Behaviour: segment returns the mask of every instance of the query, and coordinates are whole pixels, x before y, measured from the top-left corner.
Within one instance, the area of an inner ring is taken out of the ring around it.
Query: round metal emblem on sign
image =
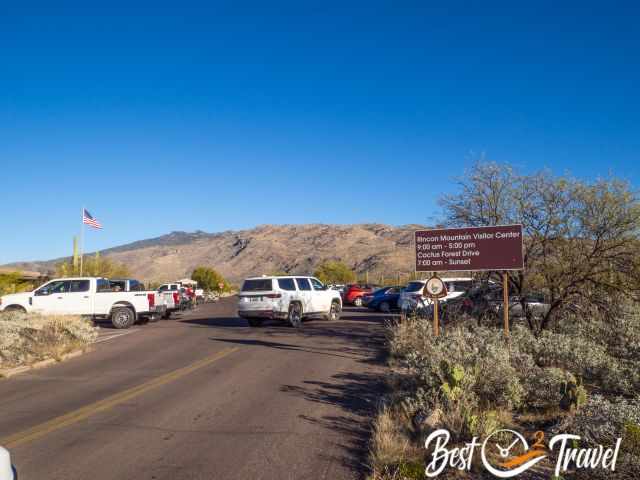
[[[444,296],[447,294],[445,285],[443,281],[438,277],[431,277],[426,283],[425,287],[426,295],[432,298],[439,298]]]

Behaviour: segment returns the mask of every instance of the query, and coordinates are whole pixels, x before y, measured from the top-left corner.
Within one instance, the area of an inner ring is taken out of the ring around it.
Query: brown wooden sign
[[[501,226],[456,228],[424,230],[415,231],[416,271],[471,271],[494,270],[523,270],[523,248],[522,225],[503,225]]]

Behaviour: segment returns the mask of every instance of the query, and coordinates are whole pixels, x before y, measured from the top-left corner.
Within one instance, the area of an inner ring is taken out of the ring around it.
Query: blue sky
[[[25,3],[0,3],[0,200],[2,204],[0,263],[65,256],[80,225],[80,209],[83,204],[106,226],[102,232],[87,232],[86,250],[100,249],[177,230],[221,231],[271,223],[423,223],[438,213],[437,198],[454,187],[452,181],[480,154],[531,171],[546,167],[558,174],[568,172],[586,179],[612,174],[640,184],[640,35],[637,28],[640,9],[631,2],[527,2],[401,2],[134,2]]]

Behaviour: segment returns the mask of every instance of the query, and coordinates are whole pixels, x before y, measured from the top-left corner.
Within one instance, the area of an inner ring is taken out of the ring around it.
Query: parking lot
[[[253,329],[236,316],[236,299],[232,297],[180,314],[176,318],[138,326],[122,332],[102,323],[99,337],[92,352],[60,364],[0,381],[0,443],[10,450],[20,478],[75,479],[147,478],[158,479],[195,478],[270,478],[276,479],[361,478],[370,419],[382,388],[382,324],[387,316],[347,307],[339,321],[310,320],[297,330],[275,321]]]

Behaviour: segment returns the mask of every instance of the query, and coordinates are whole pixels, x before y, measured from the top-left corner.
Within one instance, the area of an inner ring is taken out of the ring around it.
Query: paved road
[[[275,323],[253,330],[235,316],[235,298],[204,306],[178,319],[140,326],[125,332],[104,328],[93,352],[52,367],[0,381],[0,444],[10,449],[20,480],[193,479],[329,479],[360,478],[364,472],[365,453],[370,418],[382,388],[382,316],[347,309],[339,322],[312,321],[297,330]]]

